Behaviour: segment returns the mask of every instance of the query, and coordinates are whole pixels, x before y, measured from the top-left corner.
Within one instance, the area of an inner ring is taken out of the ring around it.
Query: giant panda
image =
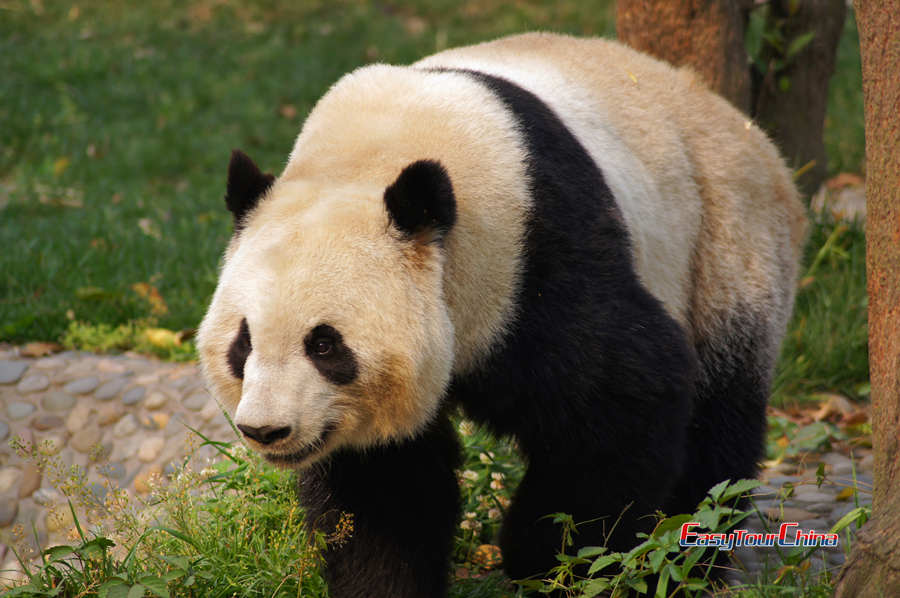
[[[547,515],[564,511],[580,522],[578,544],[629,549],[652,524],[651,512],[687,512],[720,480],[755,476],[761,452],[767,398],[778,348],[791,311],[806,219],[789,171],[765,134],[686,70],[679,70],[611,41],[534,33],[441,52],[409,66],[369,65],[342,77],[310,111],[280,176],[265,175],[245,154],[235,150],[229,163],[226,202],[235,222],[217,287],[199,332],[198,349],[208,383],[251,447],[273,464],[299,470],[300,495],[311,528],[331,531],[342,512],[353,515],[353,535],[326,553],[326,575],[332,598],[445,596],[451,542],[460,507],[456,476],[461,451],[448,415],[454,408],[518,445],[528,466],[499,534],[504,566],[513,579],[539,574],[554,566],[561,535]]]

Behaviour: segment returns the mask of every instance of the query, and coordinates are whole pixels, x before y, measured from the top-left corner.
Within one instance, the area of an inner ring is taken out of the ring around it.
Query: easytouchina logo
[[[692,532],[690,528],[699,526],[699,522],[688,522],[681,525],[680,543],[681,547],[715,547],[721,550],[730,550],[734,548],[743,546],[752,547],[771,547],[775,546],[784,547],[836,547],[838,543],[838,534],[818,532],[814,530],[803,531],[797,522],[785,522],[780,525],[777,533],[766,533],[754,532],[744,529],[736,529],[728,533]]]

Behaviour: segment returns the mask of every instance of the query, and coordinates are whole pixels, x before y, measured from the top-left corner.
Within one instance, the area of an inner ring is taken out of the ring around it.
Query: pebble
[[[52,488],[48,488],[40,488],[33,493],[32,498],[37,504],[45,506],[57,504],[62,500],[62,495],[56,490]]]
[[[130,436],[136,432],[138,428],[138,422],[133,414],[129,414],[120,419],[113,429],[114,436],[118,438],[124,438]]]
[[[74,525],[74,521],[72,513],[69,508],[58,508],[51,512],[48,512],[45,521],[46,530],[51,533],[64,530],[67,530]]]
[[[22,361],[0,360],[0,384],[11,384],[17,382],[21,377],[28,367],[28,362]]]
[[[774,522],[785,521],[789,522],[815,518],[815,514],[805,510],[793,507],[786,506],[782,507],[774,507],[764,511],[768,520]]]
[[[119,421],[125,412],[125,408],[117,402],[112,402],[101,405],[98,411],[97,418],[98,423],[102,426],[105,426]]]
[[[101,441],[101,433],[98,427],[92,426],[81,430],[73,435],[68,444],[81,453],[87,453],[96,445]]]
[[[820,532],[829,531],[831,527],[825,519],[819,518],[808,520],[798,522],[800,523],[799,527],[804,530],[813,530]]]
[[[10,429],[8,424],[4,421],[0,421],[0,441],[4,441],[8,437]]]
[[[146,463],[153,461],[159,454],[165,443],[164,438],[157,436],[145,439],[142,443],[137,454],[139,460]]]
[[[97,362],[96,369],[101,372],[112,373],[124,373],[127,371],[127,367],[123,364],[112,359],[106,358]]]
[[[52,391],[42,399],[43,408],[49,411],[60,411],[67,410],[74,406],[76,401],[74,397],[62,391]]]
[[[202,409],[199,414],[201,419],[206,422],[208,422],[221,413],[219,406],[215,401],[208,401],[206,405]]]
[[[155,475],[162,476],[162,468],[157,464],[155,464],[150,466],[145,470],[139,473],[134,480],[134,487],[136,491],[142,494],[147,494],[150,490],[149,479]]]
[[[145,408],[149,410],[155,410],[160,408],[164,406],[168,400],[168,396],[161,392],[152,392],[147,398],[144,403]]]
[[[46,357],[38,359],[32,364],[32,367],[43,370],[56,369],[61,368],[66,365],[66,360],[54,355],[53,357]]]
[[[5,527],[9,525],[14,521],[17,514],[19,504],[14,496],[0,496],[0,527]]]
[[[69,432],[74,434],[82,430],[87,426],[92,414],[92,405],[88,402],[82,399],[70,412],[66,422],[66,427]]]
[[[801,486],[795,489],[793,500],[806,503],[816,503],[834,500],[835,496],[823,491],[812,489],[806,489],[807,487]]]
[[[127,391],[122,398],[122,403],[126,405],[131,405],[135,404],[141,400],[144,396],[146,391],[145,387],[141,386],[135,386]]]
[[[103,504],[108,491],[107,487],[103,484],[96,482],[89,484],[88,488],[94,500],[98,504]]]
[[[205,406],[209,398],[209,394],[205,391],[201,391],[190,395],[188,398],[183,401],[183,406],[187,409],[194,411],[199,411]]]
[[[36,409],[33,404],[16,401],[14,401],[7,404],[7,409],[6,409],[8,417],[13,421],[22,419],[33,413]]]
[[[168,413],[161,412],[157,413],[150,414],[150,419],[153,423],[156,429],[165,429],[168,424],[170,417]]]
[[[44,431],[59,427],[64,423],[63,419],[56,415],[48,414],[44,414],[36,417],[32,420],[31,425],[33,428],[39,431]]]
[[[30,374],[19,381],[16,388],[19,393],[28,393],[40,391],[45,389],[49,386],[50,382],[49,378],[44,373],[38,373],[34,374]]]
[[[98,469],[98,473],[108,478],[117,479],[123,479],[126,473],[126,467],[120,462],[112,462],[101,465]]]
[[[89,393],[96,389],[99,385],[99,379],[95,376],[90,376],[73,381],[65,385],[63,389],[65,392],[76,395]]]
[[[127,378],[121,377],[107,381],[94,392],[94,396],[97,400],[104,401],[111,400],[121,392],[127,384],[128,382]]]
[[[23,468],[18,494],[19,499],[30,497],[34,491],[40,487],[42,478],[41,470],[32,463],[26,463]]]
[[[21,476],[21,470],[11,465],[0,470],[0,494],[4,494],[9,490],[13,488],[19,480]]]
[[[61,436],[57,434],[55,434],[42,438],[38,444],[38,452],[43,455],[48,456],[52,456],[58,454],[65,445],[65,439]]]

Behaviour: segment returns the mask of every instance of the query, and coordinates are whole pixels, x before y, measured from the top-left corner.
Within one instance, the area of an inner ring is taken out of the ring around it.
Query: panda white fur
[[[583,522],[578,543],[630,548],[654,510],[685,512],[717,481],[755,475],[765,424],[764,411],[776,355],[792,306],[805,218],[789,172],[765,134],[687,71],[678,70],[611,41],[529,33],[437,54],[410,66],[369,65],[338,80],[310,113],[281,176],[264,175],[239,151],[231,159],[226,200],[236,225],[215,294],[199,334],[199,349],[209,384],[252,446],[273,463],[302,469],[300,491],[310,524],[328,530],[342,511],[354,514],[354,536],[327,554],[327,574],[332,598],[444,596],[449,554],[459,506],[454,470],[460,449],[446,413],[458,405],[473,419],[517,440],[529,467],[504,520],[500,541],[506,570],[518,579],[553,567],[560,532],[544,515],[564,511]]]

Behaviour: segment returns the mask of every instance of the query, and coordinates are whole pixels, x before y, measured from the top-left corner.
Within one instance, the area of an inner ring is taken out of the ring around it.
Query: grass
[[[66,500],[51,506],[51,513],[69,533],[69,544],[35,547],[21,525],[3,539],[26,566],[27,582],[3,594],[8,597],[71,596],[106,598],[153,596],[178,598],[289,597],[325,598],[326,593],[321,571],[322,549],[346,540],[353,532],[353,517],[344,518],[336,530],[310,536],[304,529],[303,512],[294,493],[294,474],[264,465],[258,455],[247,452],[242,445],[193,436],[195,449],[206,444],[216,447],[219,457],[207,463],[188,458],[172,476],[151,478],[149,494],[133,497],[108,480],[102,502],[87,484],[87,469],[104,467],[102,459],[92,460],[86,468],[67,466],[55,452],[13,441],[20,455],[37,465]],[[503,511],[523,466],[511,448],[463,420],[458,420],[466,464],[460,474],[465,522],[456,532],[451,598],[521,598],[523,589],[562,588],[568,596],[617,587],[641,588],[652,582],[649,576],[658,574],[680,583],[685,596],[702,596],[711,585],[694,565],[704,557],[703,549],[684,549],[677,543],[680,523],[697,520],[707,529],[724,531],[745,517],[732,509],[736,496],[752,491],[760,482],[750,480],[716,486],[694,514],[661,519],[654,532],[630,553],[611,553],[598,548],[578,549],[575,521],[557,513],[560,526],[560,564],[544,578],[514,583],[495,569],[497,561],[478,557],[496,534],[499,518],[492,511]],[[808,562],[821,554],[815,547],[777,551],[779,565],[751,584],[717,590],[716,597],[830,596],[830,578],[812,574]],[[847,533],[845,549],[850,545],[849,524],[861,525],[871,512],[860,505],[853,485],[857,508],[835,527],[838,533]],[[573,568],[597,562],[596,573],[586,578]],[[621,563],[619,574],[603,568],[601,563]]]

